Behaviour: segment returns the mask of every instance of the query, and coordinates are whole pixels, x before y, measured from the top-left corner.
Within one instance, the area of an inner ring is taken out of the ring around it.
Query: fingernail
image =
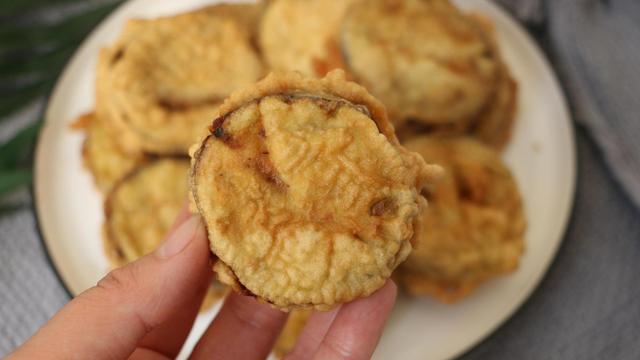
[[[197,237],[200,231],[204,232],[201,222],[200,217],[196,215],[192,217],[183,223],[173,232],[172,232],[156,251],[157,255],[162,258],[169,258],[175,256],[185,249],[188,244],[195,238]]]

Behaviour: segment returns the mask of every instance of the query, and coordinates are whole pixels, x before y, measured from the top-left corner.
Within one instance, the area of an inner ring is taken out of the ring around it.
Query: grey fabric
[[[640,206],[640,143],[637,139],[640,131],[640,0],[500,0],[504,5],[535,28],[540,30],[554,63],[559,71],[560,77],[574,108],[574,117],[577,122],[587,127],[603,153],[609,168],[636,205]]]
[[[640,65],[640,2],[632,0],[501,0],[504,4],[527,23],[550,54],[569,96],[577,123],[579,171],[575,209],[567,235],[556,259],[540,287],[515,316],[488,339],[461,358],[470,359],[640,359],[640,342],[636,340],[640,330],[640,287],[636,278],[640,271],[640,228],[638,208],[634,204],[640,204],[640,144],[633,140],[640,135],[640,122],[634,121],[640,112],[640,73],[635,67]],[[69,299],[47,261],[37,236],[33,214],[28,207],[29,195],[22,192],[8,201],[23,206],[11,212],[0,213],[0,356],[7,353],[24,340]],[[0,139],[6,138],[18,125],[36,119],[33,110],[0,126]]]
[[[63,305],[68,301],[69,297],[58,281],[54,272],[47,260],[36,231],[34,215],[29,206],[29,194],[26,192],[17,197],[21,199],[14,199],[14,203],[19,203],[22,208],[5,213],[0,214],[0,357],[14,348],[32,334]]]

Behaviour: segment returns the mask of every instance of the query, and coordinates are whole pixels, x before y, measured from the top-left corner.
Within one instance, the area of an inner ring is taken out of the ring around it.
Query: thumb
[[[209,251],[206,233],[199,217],[194,215],[172,232],[161,246],[154,252],[125,267],[112,271],[95,286],[76,297],[14,354],[31,358],[75,358],[122,359],[131,355],[143,337],[180,311],[192,311],[184,308],[203,292],[209,284]]]

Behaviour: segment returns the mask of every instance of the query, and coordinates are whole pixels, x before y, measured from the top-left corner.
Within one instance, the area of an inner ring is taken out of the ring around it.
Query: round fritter
[[[188,195],[188,183],[189,159],[180,159],[168,158],[153,161],[136,169],[115,186],[107,198],[105,205],[105,222],[104,229],[105,251],[109,260],[114,267],[123,266],[155,250],[163,241],[183,206]],[[206,294],[201,307],[204,310],[209,308],[226,294],[227,288],[218,282],[213,281]]]
[[[427,134],[432,135],[461,136],[468,135],[499,151],[503,150],[511,138],[513,127],[515,122],[517,109],[518,87],[516,82],[510,74],[508,69],[503,65],[500,72],[500,78],[497,91],[486,108],[476,119],[462,126],[457,126],[450,124],[432,126],[412,120],[407,121],[397,127],[396,133],[399,140],[403,143],[415,137]]]
[[[302,309],[298,310],[295,310],[290,313],[286,323],[275,343],[273,350],[274,355],[278,358],[282,359],[293,350],[301,333],[309,318],[313,312],[307,309]]]
[[[411,251],[410,240],[414,232],[414,225],[425,203],[419,191],[440,169],[435,166],[427,166],[420,156],[409,152],[399,145],[382,105],[357,84],[346,81],[342,70],[336,70],[323,79],[304,78],[299,74],[271,75],[251,88],[233,94],[222,107],[207,136],[192,148],[191,192],[198,210],[206,222],[212,250],[219,260],[214,267],[221,281],[283,309],[314,307],[322,310],[369,294],[382,286],[393,270]]]
[[[341,38],[341,44],[349,71],[387,106],[391,118],[398,124],[410,118],[428,124],[448,124],[469,121],[480,113],[495,92],[497,75],[497,61],[489,40],[478,24],[464,15],[445,0],[369,0],[353,5],[344,20]]]
[[[337,39],[343,17],[349,6],[356,0],[273,0],[269,4],[262,20],[259,41],[266,62],[275,71],[297,71],[308,76],[323,76],[330,70],[343,67],[342,57]]]
[[[249,21],[228,15],[230,5],[225,5],[222,11],[216,11],[215,7],[175,16],[148,20],[137,19],[128,21],[117,43],[105,50],[98,68],[98,101],[124,134],[125,140],[132,148],[139,147],[147,152],[161,154],[186,154],[189,146],[201,135],[221,102],[231,91],[254,82],[263,76],[263,66],[255,49],[251,44],[252,30],[247,28]]]
[[[111,132],[109,132],[105,125],[108,120],[96,116],[94,112],[82,116],[80,121],[86,122],[86,137],[82,149],[83,160],[85,165],[90,171],[97,186],[101,192],[106,193],[122,178],[132,170],[144,162],[146,157],[141,153],[128,154],[122,151]]]
[[[114,187],[107,197],[105,205],[105,230],[106,240],[115,250],[126,263],[130,262],[155,250],[165,237],[188,197],[188,183],[189,161],[185,159],[178,159],[168,158],[153,161],[133,171]]]
[[[261,1],[256,3],[222,3],[207,7],[199,11],[209,12],[212,16],[232,18],[234,20],[238,21],[245,29],[249,29],[252,36],[252,41],[257,41],[257,37],[259,29],[259,25],[265,9],[266,7],[266,3]]]
[[[523,250],[523,234],[526,226],[519,191],[513,177],[494,150],[470,138],[420,137],[406,143],[407,148],[421,154],[426,161],[436,163],[444,167],[445,175],[426,194],[430,205],[422,216],[421,227],[415,238],[415,249],[401,266],[397,274],[401,284],[411,294],[429,294],[447,302],[455,301],[466,295],[482,282],[492,277],[513,271],[517,266]]]

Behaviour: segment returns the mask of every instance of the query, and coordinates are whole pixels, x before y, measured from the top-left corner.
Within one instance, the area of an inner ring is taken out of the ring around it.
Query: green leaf
[[[40,46],[57,47],[66,45],[80,41],[96,24],[115,8],[116,4],[107,4],[98,6],[78,15],[70,17],[56,24],[41,24],[35,23],[28,26],[18,24],[10,25],[4,25],[0,32],[0,54],[4,54],[5,57],[9,57],[7,54],[25,49],[25,46]]]
[[[18,89],[12,95],[4,95],[0,100],[0,116],[5,117],[32,102],[37,97],[45,94],[50,89],[53,84],[54,80],[52,77],[43,81]]]
[[[38,122],[24,128],[20,131],[10,140],[0,146],[0,172],[14,169],[23,164],[30,154],[32,150],[34,142],[38,134],[42,124]]]
[[[44,6],[48,7],[52,5],[57,5],[66,3],[79,2],[78,0],[2,0],[2,8],[0,11],[0,15],[5,16],[14,15],[18,13],[22,13],[26,11],[35,10]]]
[[[71,56],[75,50],[76,44],[70,46],[62,47],[53,51],[47,52],[41,55],[31,57],[23,61],[16,61],[0,63],[0,84],[8,84],[12,82],[16,82],[22,77],[29,75],[48,75],[54,72],[59,72]]]
[[[21,186],[27,185],[31,183],[32,178],[32,174],[30,170],[16,170],[12,171],[0,171],[0,197],[2,197]]]

